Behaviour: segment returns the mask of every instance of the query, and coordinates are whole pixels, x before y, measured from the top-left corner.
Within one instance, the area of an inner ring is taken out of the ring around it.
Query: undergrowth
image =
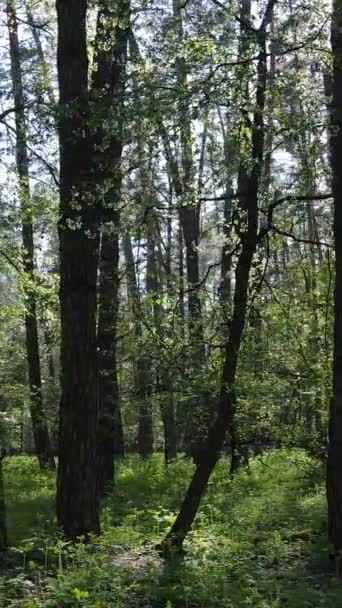
[[[5,608],[57,608],[85,606],[95,608],[342,608],[342,587],[329,570],[325,525],[326,513],[322,466],[300,451],[275,451],[253,460],[249,469],[241,470],[233,481],[228,478],[228,464],[224,459],[219,463],[202,504],[195,526],[186,544],[186,557],[181,561],[164,564],[153,548],[172,523],[185,491],[192,469],[191,465],[185,458],[165,468],[161,456],[155,456],[147,463],[133,457],[118,465],[115,495],[106,500],[102,512],[102,535],[86,546],[68,544],[58,535],[53,517],[54,480],[52,475],[41,473],[34,459],[22,457],[8,459],[4,465],[9,535],[13,547],[0,577],[0,606]]]

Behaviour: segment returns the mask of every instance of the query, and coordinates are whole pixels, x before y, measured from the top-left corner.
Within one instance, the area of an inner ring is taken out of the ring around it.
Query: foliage
[[[33,459],[14,457],[6,461],[5,472],[7,483],[9,513],[12,521],[11,536],[17,558],[17,570],[1,577],[0,590],[1,604],[13,608],[55,608],[85,606],[89,608],[169,607],[178,608],[241,608],[253,605],[259,608],[302,607],[338,608],[341,604],[341,588],[331,572],[321,567],[327,560],[323,472],[320,464],[301,451],[277,450],[252,459],[249,469],[240,471],[234,480],[228,480],[227,461],[223,458],[217,468],[186,547],[185,561],[164,565],[153,548],[174,517],[191,471],[190,463],[184,459],[166,467],[158,454],[148,463],[132,457],[119,466],[115,496],[108,498],[102,512],[103,534],[88,545],[78,544],[74,546],[60,539],[52,529],[44,533],[44,517],[53,525],[52,493],[53,481],[51,474],[42,477]],[[26,525],[29,538],[15,535],[23,516],[21,502],[27,502]]]

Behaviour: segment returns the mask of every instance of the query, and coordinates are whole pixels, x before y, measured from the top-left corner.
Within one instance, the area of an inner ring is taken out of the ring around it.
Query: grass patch
[[[91,608],[259,608],[342,608],[342,587],[329,571],[325,528],[326,510],[322,466],[300,451],[276,451],[253,460],[249,469],[241,470],[233,481],[229,479],[227,462],[223,458],[216,469],[198,515],[195,526],[186,544],[187,554],[183,561],[166,566],[157,557],[153,549],[173,521],[192,472],[192,465],[184,459],[165,468],[161,456],[155,456],[148,463],[133,457],[118,465],[115,494],[106,500],[102,513],[102,536],[88,546],[74,547],[63,542],[56,534],[53,509],[54,493],[54,477],[50,474],[41,474],[35,461],[25,458],[12,458],[5,461],[5,471],[10,537],[25,562],[25,567],[0,578],[0,604],[12,608],[39,608],[46,606],[57,608],[84,606]]]

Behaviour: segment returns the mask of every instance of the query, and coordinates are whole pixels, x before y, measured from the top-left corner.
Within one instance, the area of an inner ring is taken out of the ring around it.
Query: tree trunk
[[[161,413],[164,430],[164,452],[166,464],[177,457],[177,438],[175,422],[175,416],[172,386],[172,382],[167,364],[163,359],[163,353],[156,351],[155,356],[157,362],[156,371],[158,391],[161,402]],[[158,271],[157,267],[155,235],[156,229],[156,220],[152,216],[148,224],[147,265],[146,281],[147,293],[149,297],[149,303],[153,308],[153,316],[154,324],[159,336],[163,341],[163,332],[162,319],[163,311],[159,301],[161,290],[161,285],[158,279]],[[169,259],[166,264],[168,287],[170,289],[170,278],[171,268]]]
[[[170,174],[178,204],[180,223],[184,239],[187,281],[189,342],[188,355],[188,366],[193,387],[192,393],[197,392],[196,398],[190,398],[188,402],[185,423],[185,442],[188,453],[196,460],[200,451],[212,419],[212,414],[210,403],[198,382],[205,372],[206,354],[205,350],[201,295],[199,286],[200,278],[199,254],[198,250],[200,238],[200,207],[197,203],[194,184],[194,168],[192,144],[192,128],[187,99],[187,67],[185,59],[180,53],[176,60],[176,71],[177,83],[180,93],[178,112],[180,124],[180,160],[173,156],[168,144],[168,159]],[[184,36],[182,6],[181,0],[173,0],[173,14],[175,21],[177,40],[181,46]]]
[[[36,46],[37,54],[39,59],[41,72],[44,85],[49,101],[51,108],[55,108],[55,98],[53,88],[51,85],[51,76],[49,66],[46,60],[44,50],[41,41],[38,28],[35,22],[29,0],[25,0],[25,6],[27,18],[27,21],[31,29],[32,35]]]
[[[6,551],[8,546],[7,527],[6,512],[5,493],[3,473],[3,456],[0,448],[0,552]]]
[[[178,444],[178,438],[175,411],[173,382],[169,372],[169,366],[162,363],[161,376],[161,412],[164,430],[164,455],[166,464],[177,458]],[[172,257],[172,194],[171,197],[167,222],[167,244],[165,265],[166,273],[166,283],[169,295],[172,293],[172,281],[171,279],[172,267],[171,263]],[[159,289],[162,283],[159,282]]]
[[[60,217],[59,226],[60,248],[60,276],[62,394],[60,411],[59,460],[57,486],[57,511],[58,525],[70,539],[99,533],[98,503],[96,474],[97,454],[98,376],[96,322],[97,314],[97,276],[99,247],[98,226],[94,219],[94,202],[89,181],[91,174],[91,141],[88,124],[88,63],[86,30],[87,0],[57,0],[56,4],[58,20],[58,72],[60,96],[59,128],[60,148]]]
[[[236,283],[234,299],[233,315],[230,334],[225,351],[225,358],[217,416],[214,424],[209,431],[206,443],[202,451],[194,474],[177,518],[170,531],[162,543],[161,550],[165,556],[169,556],[180,551],[187,535],[190,530],[199,507],[201,499],[208,483],[209,478],[217,462],[228,430],[232,422],[234,414],[234,385],[240,345],[245,322],[247,303],[249,276],[251,265],[257,242],[257,225],[258,211],[251,194],[251,199],[249,213],[249,226],[238,262],[235,274]]]
[[[234,393],[239,352],[246,319],[248,296],[249,279],[253,258],[257,248],[258,238],[258,198],[264,152],[264,117],[267,70],[266,31],[269,21],[269,8],[273,0],[269,0],[269,4],[267,8],[259,30],[258,40],[260,49],[257,71],[256,99],[252,132],[252,148],[251,153],[252,167],[248,180],[246,193],[244,199],[244,208],[246,212],[245,228],[241,238],[241,249],[235,272],[235,288],[232,315],[229,336],[226,343],[224,364],[216,419],[209,431],[206,442],[199,456],[196,468],[177,518],[159,548],[165,558],[181,552],[183,543],[193,523],[211,474],[217,462],[228,430],[233,422],[235,397]]]
[[[29,163],[27,145],[27,138],[21,63],[15,0],[7,0],[6,6],[9,37],[12,81],[15,109],[16,137],[16,160],[19,182],[19,195],[21,207],[22,225],[23,259],[23,266],[26,277],[24,292],[26,308],[25,313],[26,346],[30,392],[30,409],[35,445],[40,466],[54,468],[55,464],[51,447],[46,416],[43,405],[40,356],[39,349],[36,295],[35,257],[31,201],[29,178]]]
[[[98,438],[98,486],[99,496],[103,497],[105,493],[113,491],[114,482],[114,461],[116,448],[115,441],[117,437],[123,435],[122,430],[117,428],[118,424],[119,394],[117,371],[116,343],[117,337],[118,298],[119,284],[118,272],[119,254],[119,241],[116,227],[105,226],[102,233],[100,271],[99,304],[98,338],[99,358],[99,415]]]
[[[112,6],[105,1],[98,15],[97,32],[95,44],[95,71],[93,77],[93,87],[99,114],[99,124],[96,131],[96,136],[100,146],[99,158],[95,155],[98,165],[97,171],[100,181],[106,216],[102,229],[100,270],[98,337],[99,359],[99,415],[98,438],[98,489],[100,498],[113,490],[114,480],[114,459],[117,452],[120,456],[124,456],[123,430],[120,410],[117,365],[117,330],[119,283],[119,231],[120,217],[118,209],[121,193],[121,161],[123,146],[122,135],[128,36],[130,25],[130,7],[129,0],[121,0]],[[110,134],[101,126],[112,117]]]
[[[327,474],[328,524],[329,540],[333,549],[337,572],[341,576],[342,540],[342,475],[341,471],[342,453],[342,175],[341,171],[342,163],[342,0],[334,0],[332,22],[333,80],[333,105],[331,115],[331,154],[333,178],[334,218],[334,227],[336,266],[334,305],[335,320],[334,325],[333,385],[333,389],[330,409],[329,430],[329,442]]]
[[[126,236],[123,241],[126,264],[126,270],[128,286],[128,295],[131,305],[134,322],[136,340],[138,345],[139,351],[134,360],[134,375],[135,395],[138,406],[138,422],[137,445],[139,455],[146,458],[152,455],[153,451],[153,420],[152,415],[151,392],[150,363],[144,351],[144,345],[141,344],[143,335],[142,326],[140,317],[141,313],[140,306],[141,308],[139,289],[136,276],[134,256],[130,237]]]

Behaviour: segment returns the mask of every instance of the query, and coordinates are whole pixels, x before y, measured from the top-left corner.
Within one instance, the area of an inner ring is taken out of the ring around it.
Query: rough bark
[[[333,389],[330,409],[329,430],[329,442],[327,474],[328,524],[329,538],[332,548],[338,574],[341,575],[342,540],[342,476],[341,472],[342,452],[342,175],[341,171],[342,163],[342,4],[341,0],[334,0],[332,22],[333,80],[333,99],[331,115],[331,155],[333,178],[334,215],[334,227],[336,266],[335,291],[334,298],[334,312],[335,316],[334,327],[333,382]]]
[[[99,248],[98,227],[94,219],[94,201],[89,181],[91,174],[91,140],[89,132],[88,69],[86,26],[87,0],[56,0],[58,23],[58,74],[60,95],[59,106],[60,172],[60,218],[59,222],[60,258],[61,356],[61,372],[62,394],[60,410],[59,459],[57,486],[57,512],[58,524],[65,534],[71,539],[99,532],[97,485],[96,479],[98,390],[97,338],[96,334],[97,300],[96,292]]]
[[[44,410],[42,394],[41,367],[39,346],[36,294],[35,259],[34,236],[29,173],[29,162],[27,144],[27,127],[26,122],[21,63],[15,0],[7,0],[6,6],[9,37],[12,83],[15,107],[16,145],[16,161],[19,183],[19,196],[21,208],[22,224],[23,266],[25,277],[24,295],[26,308],[25,313],[26,347],[30,393],[30,411],[35,445],[40,466],[54,468],[55,466],[49,435],[46,415]]]

